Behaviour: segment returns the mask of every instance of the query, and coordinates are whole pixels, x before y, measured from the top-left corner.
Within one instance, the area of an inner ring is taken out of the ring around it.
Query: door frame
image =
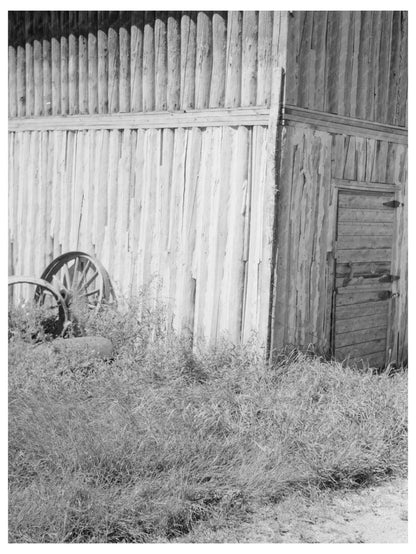
[[[336,249],[338,226],[338,206],[339,192],[346,191],[392,193],[397,197],[401,190],[401,185],[384,183],[351,180],[331,178],[331,199],[329,219],[331,223],[329,229],[329,239],[331,248],[328,248],[327,263],[328,286],[327,289],[327,320],[328,324],[327,337],[329,348],[328,353],[331,358],[335,360],[335,333],[336,315],[335,311],[336,299],[336,275],[335,271],[336,263]],[[392,312],[394,308],[394,298],[390,297],[388,313],[385,361],[388,364],[390,360],[389,350],[391,350],[390,337],[392,336],[391,329],[393,322]],[[394,257],[393,252],[396,241],[395,236],[397,226],[395,222],[393,229],[392,246],[392,265]]]

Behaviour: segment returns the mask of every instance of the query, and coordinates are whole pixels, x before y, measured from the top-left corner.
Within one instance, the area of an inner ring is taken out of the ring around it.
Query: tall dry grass
[[[357,371],[301,353],[286,354],[275,366],[266,364],[254,340],[248,345],[235,347],[225,341],[213,348],[202,345],[192,350],[188,341],[165,330],[163,310],[134,305],[125,313],[109,310],[85,324],[88,332],[111,337],[116,349],[113,361],[80,360],[75,357],[55,357],[14,335],[9,345],[9,540],[13,542],[164,542],[185,536],[198,522],[222,521],[224,525],[249,513],[253,502],[278,502],[295,490],[360,486],[394,475],[403,475],[407,469],[407,378],[404,372],[391,375]]]

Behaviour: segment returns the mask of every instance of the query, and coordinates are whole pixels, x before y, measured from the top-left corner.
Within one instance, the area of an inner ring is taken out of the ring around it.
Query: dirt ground
[[[356,492],[333,493],[327,498],[331,499],[320,516],[314,517],[317,508],[310,507],[311,521],[304,521],[302,526],[295,522],[293,530],[289,526],[286,534],[282,542],[352,543],[406,543],[408,539],[408,527],[407,480],[397,480],[382,486],[372,487]]]
[[[301,495],[294,495],[273,506],[258,506],[251,510],[245,521],[232,526],[213,525],[210,530],[205,532],[204,542],[249,543],[408,543],[408,528],[407,479],[397,479],[380,486],[374,486],[355,491],[332,491],[307,498]],[[197,532],[197,536],[200,542],[201,535]],[[193,543],[191,535],[188,540]]]

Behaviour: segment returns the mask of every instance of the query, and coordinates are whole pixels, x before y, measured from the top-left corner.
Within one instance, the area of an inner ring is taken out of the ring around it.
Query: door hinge
[[[382,275],[379,279],[379,282],[384,283],[391,283],[400,279],[400,276],[398,275],[384,274],[386,275]]]
[[[396,208],[397,208],[404,205],[403,203],[398,201],[399,200],[393,200],[385,202],[384,201],[383,206],[389,207]]]

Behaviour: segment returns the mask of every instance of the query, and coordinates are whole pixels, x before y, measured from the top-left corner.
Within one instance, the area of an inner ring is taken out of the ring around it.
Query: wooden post
[[[212,19],[212,26],[213,44],[211,86],[210,91],[209,107],[223,107],[224,105],[225,94],[226,40],[226,22],[225,20],[226,14],[222,13],[214,13]]]
[[[352,87],[353,67],[354,23],[354,12],[343,12],[341,15],[341,35],[340,58],[340,69],[338,85],[339,87],[339,91],[338,114],[343,115],[350,116],[351,96]]]
[[[25,70],[26,60],[24,42],[25,31],[24,18],[20,17],[17,26],[17,44],[16,65],[17,63],[16,72],[17,104],[17,117],[23,117],[26,115],[26,68]]]
[[[155,83],[154,58],[154,12],[145,12],[144,35],[143,58],[143,111],[154,111],[155,97],[154,93]]]
[[[69,110],[69,86],[68,63],[69,54],[68,45],[69,19],[69,12],[60,12],[61,31],[60,44],[60,66],[61,88],[61,114],[64,115],[68,114]]]
[[[59,12],[51,11],[51,26],[52,30],[51,47],[52,66],[51,67],[52,91],[52,115],[57,115],[61,113],[61,94],[60,63],[60,25]]]
[[[104,12],[100,11],[98,15],[97,41],[98,63],[97,65],[98,79],[97,93],[98,97],[98,113],[108,113],[108,39],[107,35],[108,31],[108,12]]]
[[[109,64],[108,81],[108,98],[109,96],[108,105],[109,113],[114,113],[119,111],[119,90],[120,68],[119,33],[118,35],[119,22],[118,18],[119,12],[111,12],[110,21],[110,25],[108,31],[108,60]]]
[[[88,30],[89,28],[88,37],[88,108],[89,114],[93,114],[98,113],[98,77],[97,32],[97,12],[88,12]]]
[[[271,107],[269,123],[267,133],[267,149],[266,176],[267,184],[264,195],[262,220],[264,220],[262,244],[262,264],[261,268],[262,276],[260,290],[259,309],[261,316],[261,322],[258,327],[259,334],[266,343],[266,354],[270,357],[275,341],[275,316],[283,306],[276,306],[277,296],[276,285],[280,286],[276,279],[278,262],[280,257],[280,249],[278,252],[278,227],[281,223],[277,214],[278,205],[277,202],[278,196],[281,192],[281,183],[287,183],[281,175],[283,163],[284,131],[279,126],[279,117],[284,99],[285,83],[285,73],[287,65],[287,44],[289,28],[288,14],[275,12],[273,30],[272,51],[271,98],[270,96]],[[289,268],[284,268],[287,276]],[[286,192],[289,186],[285,186]]]
[[[9,105],[9,117],[17,117],[17,68],[16,45],[9,45],[8,50],[8,87],[9,95],[8,93]]]
[[[363,119],[366,119],[367,92],[369,84],[369,60],[370,52],[371,30],[371,22],[372,16],[371,12],[363,11],[361,15],[360,42],[360,51],[358,71],[357,109],[356,117]]]
[[[79,14],[79,42],[78,46],[79,62],[79,114],[88,114],[88,46],[87,42],[88,26],[88,12],[81,11]]]
[[[43,12],[42,19],[43,26],[42,30],[43,36],[42,50],[43,66],[43,115],[52,115],[52,88],[51,59],[51,17],[50,12]]]
[[[196,15],[192,12],[184,12],[181,21],[181,109],[191,109],[195,107],[195,74],[196,52]]]
[[[408,123],[407,121],[408,77],[408,15],[406,11],[401,11],[401,24],[402,38],[400,48],[400,54],[399,58],[400,60],[398,92],[398,97],[395,120],[397,125],[403,126],[407,127]]]
[[[359,65],[360,45],[361,16],[360,12],[353,12],[353,20],[354,34],[353,43],[352,66],[351,84],[350,97],[350,110],[349,114],[352,118],[357,116],[357,95],[359,83],[358,82],[358,69]]]
[[[155,107],[156,111],[162,111],[166,110],[167,104],[167,44],[166,27],[167,23],[166,12],[156,12],[155,23],[155,103]]]
[[[120,71],[119,94],[119,112],[130,112],[130,29],[131,21],[130,12],[120,12],[119,41],[120,39]]]
[[[297,105],[303,107],[309,107],[309,103],[311,96],[310,90],[313,89],[315,83],[310,79],[311,73],[315,65],[315,60],[313,59],[313,52],[311,48],[313,20],[313,12],[308,11],[304,13],[304,18],[302,19],[301,38],[299,48],[299,73],[302,77],[303,84],[297,88]]]
[[[167,31],[167,109],[170,111],[178,110],[180,105],[181,68],[181,60],[180,56],[181,52],[180,43],[181,43],[180,30],[180,12],[168,12]]]
[[[242,25],[242,13],[237,11],[231,11],[228,15],[228,31],[227,44],[226,67],[225,107],[237,107],[241,105],[241,59],[242,45],[241,41]]]
[[[209,101],[212,66],[212,21],[209,13],[203,12],[198,12],[197,20],[196,55],[195,90],[195,109],[203,109],[209,107]]]
[[[78,13],[72,10],[69,15],[69,22],[68,53],[69,57],[68,64],[69,94],[69,114],[75,114],[79,113],[79,75],[78,52],[78,46],[77,33],[79,28],[78,25]]]
[[[380,48],[380,62],[378,82],[377,84],[378,90],[378,99],[376,109],[376,118],[377,122],[388,123],[388,95],[389,73],[392,39],[392,30],[393,12],[384,11],[382,14],[381,33]]]
[[[41,12],[35,12],[32,14],[33,22],[33,47],[34,69],[34,110],[33,114],[36,116],[42,115],[43,111],[43,71],[42,48],[42,43],[40,38],[40,34],[42,31],[42,25]]]
[[[377,11],[373,13],[371,32],[371,46],[370,53],[369,76],[369,85],[367,93],[367,106],[366,119],[374,122],[376,115],[376,107],[378,100],[379,91],[378,86],[379,60],[380,54],[381,17],[381,12]]]
[[[224,254],[224,268],[221,286],[220,319],[223,329],[229,333],[231,340],[235,343],[240,342],[243,309],[244,287],[244,239],[245,207],[245,191],[247,186],[248,176],[249,131],[246,127],[240,126],[234,132],[230,172],[229,179],[230,196],[227,205],[227,214],[223,214],[227,220],[228,229]]]
[[[26,86],[26,116],[34,115],[34,71],[33,48],[33,21],[31,12],[25,12],[25,66],[26,74],[25,78]]]
[[[8,31],[9,35],[8,54],[8,91],[9,113],[9,117],[17,117],[17,59],[16,55],[17,43],[17,21],[14,12],[8,11]]]
[[[340,18],[341,16],[339,12],[329,12],[327,30],[328,34],[327,43],[327,64],[325,109],[331,113],[337,113],[338,105],[338,98],[339,92],[338,87],[338,83],[340,56]]]
[[[245,106],[256,105],[257,79],[257,53],[258,31],[257,14],[253,11],[243,11],[243,18],[242,43],[242,79],[241,106]]]
[[[270,78],[271,69],[271,56],[273,25],[273,14],[268,11],[259,11],[258,30],[258,50],[257,73],[257,81],[256,104],[260,106],[270,106],[271,76]]]
[[[131,111],[136,112],[142,111],[143,105],[143,90],[142,83],[143,61],[143,27],[144,23],[143,16],[143,12],[132,11],[131,30]]]

